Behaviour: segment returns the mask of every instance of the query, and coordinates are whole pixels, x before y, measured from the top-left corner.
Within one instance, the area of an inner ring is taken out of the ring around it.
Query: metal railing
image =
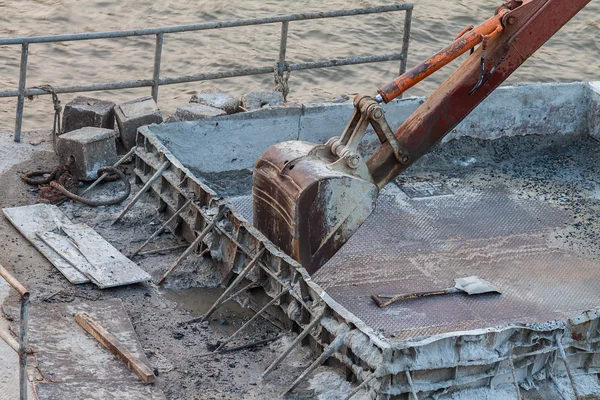
[[[20,76],[17,90],[0,91],[0,97],[18,97],[17,104],[14,141],[19,142],[21,134],[24,103],[25,96],[50,94],[48,90],[37,88],[26,89],[27,64],[30,44],[117,38],[138,36],[155,35],[156,39],[152,79],[69,86],[53,87],[55,94],[147,87],[151,87],[152,98],[157,102],[159,86],[218,79],[272,73],[277,74],[280,79],[284,79],[284,72],[348,65],[400,60],[400,75],[406,70],[406,66],[413,6],[412,4],[396,4],[383,6],[356,9],[306,13],[261,18],[216,22],[209,22],[199,24],[156,28],[90,33],[0,39],[0,45],[21,45]],[[167,34],[246,26],[272,24],[281,23],[279,58],[275,66],[252,67],[213,73],[206,73],[166,78],[160,78],[163,36]],[[402,50],[398,53],[325,60],[290,64],[286,62],[287,41],[289,22],[318,19],[394,12],[405,11]]]
[[[13,288],[17,291],[21,298],[20,317],[20,339],[18,343],[7,333],[0,330],[0,338],[6,342],[19,356],[19,380],[20,400],[27,400],[27,359],[28,353],[27,346],[28,342],[27,331],[29,312],[29,301],[30,293],[0,264],[0,276]]]

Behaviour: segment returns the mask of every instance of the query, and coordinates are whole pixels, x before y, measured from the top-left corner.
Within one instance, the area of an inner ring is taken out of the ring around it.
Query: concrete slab
[[[115,103],[108,101],[81,96],[79,96],[65,105],[63,115],[63,123],[62,127],[64,132],[70,132],[85,127],[94,127],[114,129],[114,111]]]
[[[81,303],[64,305],[48,304],[41,304],[31,310],[30,326],[32,346],[38,349],[37,357],[40,371],[48,378],[54,381],[46,383],[40,382],[35,385],[40,398],[48,400],[79,399],[109,400],[114,399],[144,399],[161,400],[166,398],[161,390],[154,385],[146,385],[118,359],[73,321],[73,316],[78,312],[84,312],[97,321],[130,349],[133,354],[147,362],[144,351],[136,335],[130,320],[119,298],[89,303]]]
[[[58,229],[58,225],[66,225],[72,223],[55,205],[41,204],[35,205],[10,208],[5,208],[2,210],[7,218],[16,229],[41,253],[61,272],[70,283],[74,284],[78,284],[90,282],[88,278],[70,264],[60,255],[45,244],[37,235],[49,231]]]
[[[163,122],[162,114],[152,97],[144,97],[139,99],[120,104],[115,107],[115,115],[120,134],[121,141],[128,150],[135,145],[135,140],[138,128],[146,125]]]
[[[118,160],[117,155],[114,131],[109,129],[90,127],[85,127],[59,136],[57,143],[57,151],[62,163],[68,162],[70,157],[75,157],[75,163],[74,172],[78,180],[95,180],[98,176],[98,169],[103,166],[111,166]]]

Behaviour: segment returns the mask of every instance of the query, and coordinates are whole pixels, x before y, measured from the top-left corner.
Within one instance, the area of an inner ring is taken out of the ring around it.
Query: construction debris
[[[232,114],[236,113],[240,111],[240,99],[226,93],[209,93],[199,92],[191,96],[190,103],[197,103],[208,106],[220,109],[224,111],[228,114]]]
[[[250,111],[257,110],[261,109],[265,107],[278,107],[284,105],[284,98],[282,93],[278,92],[250,92],[242,95],[242,106],[245,110]]]
[[[84,224],[73,224],[56,206],[39,204],[35,205],[5,209],[3,211],[12,224],[54,265],[59,269],[71,283],[77,284],[91,281],[101,289],[147,281],[151,280],[150,275],[127,258],[91,228]]]
[[[57,143],[57,151],[62,163],[67,163],[72,157],[75,161],[73,171],[78,180],[95,180],[98,176],[98,170],[100,167],[114,164],[117,160],[117,155],[114,131],[110,129],[90,127],[85,127],[59,136]]]
[[[85,330],[120,359],[124,362],[127,367],[137,374],[144,383],[148,384],[154,382],[154,373],[147,363],[141,360],[130,352],[117,338],[101,326],[98,322],[85,313],[81,312],[75,315],[74,320]]]
[[[115,107],[115,115],[120,134],[120,138],[122,143],[128,150],[135,146],[135,141],[138,127],[146,125],[163,122],[162,113],[151,96],[138,99],[120,104]]]
[[[72,101],[68,103],[64,106],[63,121],[63,131],[65,133],[86,127],[94,127],[110,129],[114,129],[114,111],[115,103],[108,101],[101,100],[82,96],[78,96]]]
[[[220,116],[227,115],[225,111],[211,106],[200,104],[195,103],[191,103],[184,106],[180,107],[176,110],[175,114],[168,118],[165,122],[170,122],[193,121],[201,120]]]

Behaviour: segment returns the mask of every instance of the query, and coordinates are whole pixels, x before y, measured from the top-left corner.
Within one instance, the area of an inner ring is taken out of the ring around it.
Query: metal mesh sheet
[[[573,220],[569,212],[538,199],[522,199],[502,185],[476,189],[464,186],[454,189],[455,195],[422,199],[411,199],[391,184],[379,198],[376,210],[344,247],[313,277],[333,298],[373,328],[400,339],[516,323],[533,323],[565,318],[600,304],[600,262],[582,257],[572,251],[556,247],[548,238]],[[476,275],[491,282],[499,288],[503,295],[470,296],[459,294],[411,300],[380,309],[370,300],[370,295],[384,293],[398,294],[433,290],[454,286],[454,278]]]

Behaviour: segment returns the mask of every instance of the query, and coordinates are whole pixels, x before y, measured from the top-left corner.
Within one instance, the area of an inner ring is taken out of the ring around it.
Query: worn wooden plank
[[[89,272],[90,276],[93,280],[101,289],[147,281],[151,279],[150,275],[126,257],[91,228],[85,224],[62,225],[62,230],[70,239],[85,258],[93,267]]]
[[[3,212],[12,225],[42,254],[64,275],[67,280],[73,284],[78,284],[90,282],[88,278],[74,267],[60,255],[45,244],[36,234],[59,229],[59,225],[72,223],[59,209],[59,208],[53,205],[43,204],[36,204],[27,206],[10,208],[4,208]]]
[[[151,368],[146,364],[132,354],[118,339],[85,313],[81,312],[75,315],[74,319],[79,325],[126,364],[127,367],[138,375],[143,382],[148,384],[154,382],[155,377]]]

